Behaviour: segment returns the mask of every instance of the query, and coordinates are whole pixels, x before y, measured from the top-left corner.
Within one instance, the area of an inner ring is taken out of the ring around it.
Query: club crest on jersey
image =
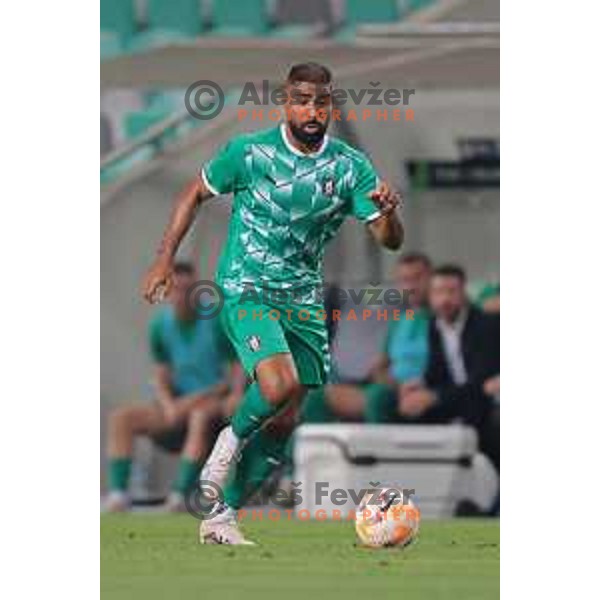
[[[322,192],[325,196],[330,197],[334,195],[335,191],[335,183],[333,178],[329,176],[329,178],[324,179],[322,183]]]
[[[251,351],[255,352],[259,350],[261,346],[261,342],[259,336],[255,335],[251,336],[247,338],[247,343]]]

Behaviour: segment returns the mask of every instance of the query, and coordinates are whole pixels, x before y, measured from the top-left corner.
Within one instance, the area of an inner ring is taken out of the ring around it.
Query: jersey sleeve
[[[239,138],[234,138],[221,147],[209,161],[205,163],[201,171],[201,176],[206,186],[214,195],[225,194],[233,192],[240,179],[241,169],[243,158],[243,145]]]
[[[150,355],[153,361],[158,364],[164,364],[169,362],[169,355],[167,347],[165,346],[161,330],[159,319],[155,317],[155,318],[151,320],[148,331],[148,336]]]
[[[380,212],[374,202],[368,195],[376,189],[378,178],[377,174],[370,160],[363,154],[361,154],[353,160],[354,172],[353,184],[351,191],[351,213],[361,222],[368,223],[374,220],[380,216]]]

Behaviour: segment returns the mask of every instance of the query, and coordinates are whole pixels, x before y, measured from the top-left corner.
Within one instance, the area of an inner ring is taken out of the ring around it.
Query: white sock
[[[223,443],[229,450],[233,455],[237,450],[240,444],[240,440],[238,437],[233,431],[232,427],[228,425],[223,431]]]
[[[234,460],[229,460],[230,457],[234,457],[240,445],[240,440],[233,432],[230,425],[221,431],[216,441],[212,451],[205,464],[200,475],[200,479],[211,482],[219,486],[222,490],[225,484],[230,464]]]
[[[223,449],[227,449],[227,452],[230,456],[235,454],[240,444],[240,440],[232,430],[231,425],[222,430],[217,439],[210,455],[206,462],[206,466],[208,466],[212,463],[223,453]]]

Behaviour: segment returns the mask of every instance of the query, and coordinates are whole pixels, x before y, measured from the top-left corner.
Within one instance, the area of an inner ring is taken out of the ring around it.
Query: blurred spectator
[[[500,339],[499,316],[486,314],[468,302],[466,291],[466,279],[464,271],[459,266],[448,265],[436,268],[432,277],[429,297],[432,319],[429,329],[429,358],[424,381],[406,382],[402,389],[398,411],[404,420],[420,423],[442,423],[459,420],[476,428],[479,434],[480,447],[499,471],[500,465],[500,416],[499,405],[500,383]]]
[[[426,368],[428,352],[428,334],[429,312],[427,306],[427,296],[431,271],[431,260],[422,253],[413,252],[401,255],[396,267],[395,277],[398,287],[406,301],[403,306],[402,320],[390,321],[380,356],[378,356],[371,371],[371,383],[364,386],[341,384],[329,386],[327,390],[327,401],[334,414],[347,419],[362,419],[370,423],[389,423],[399,420],[398,408],[398,399],[402,384],[422,377]],[[405,309],[413,310],[413,319],[406,318]]]
[[[128,509],[129,501],[127,492],[131,467],[134,437],[143,435],[149,436],[157,445],[170,452],[181,452],[179,470],[166,506],[170,510],[182,509],[185,491],[194,483],[200,463],[210,450],[215,425],[231,410],[241,395],[245,380],[240,370],[235,384],[231,390],[226,382],[227,354],[224,343],[214,319],[199,319],[187,296],[190,288],[197,279],[192,264],[180,262],[175,265],[173,287],[169,296],[170,304],[159,309],[152,320],[149,329],[150,352],[155,365],[155,403],[119,407],[110,414],[108,437],[110,492],[106,508],[112,512]]]

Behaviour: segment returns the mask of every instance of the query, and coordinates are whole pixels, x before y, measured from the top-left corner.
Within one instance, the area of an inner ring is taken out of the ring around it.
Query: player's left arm
[[[398,209],[402,204],[402,197],[384,181],[380,180],[370,159],[363,152],[356,152],[352,154],[351,172],[349,179],[351,187],[351,203],[353,215],[361,222],[365,223],[376,240],[381,245],[392,250],[399,250],[404,238],[404,229],[400,218]]]
[[[399,214],[399,210],[402,206],[402,198],[399,193],[395,191],[384,181],[379,183],[377,187],[369,196],[378,208],[380,215],[369,223],[368,226],[372,234],[379,244],[391,250],[397,250],[401,247],[404,240],[404,228]]]

